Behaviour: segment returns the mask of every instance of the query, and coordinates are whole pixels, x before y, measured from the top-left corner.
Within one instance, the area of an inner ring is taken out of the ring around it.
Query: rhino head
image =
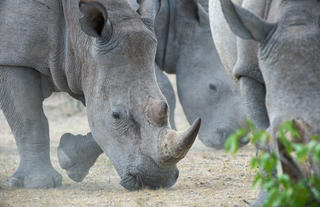
[[[259,45],[259,50],[258,54],[259,66],[262,73],[266,88],[266,106],[270,123],[269,131],[271,131],[274,138],[278,127],[281,123],[287,120],[300,120],[297,122],[310,127],[304,128],[310,133],[315,133],[319,130],[320,124],[320,109],[318,105],[320,102],[320,13],[320,2],[316,0],[306,0],[302,1],[290,0],[280,0],[272,1],[268,17],[268,22],[245,9],[234,4],[229,0],[221,0],[222,9],[226,19],[232,31],[241,38],[256,41]],[[308,136],[303,138],[307,140]]]
[[[177,89],[180,101],[187,119],[191,123],[199,117],[202,119],[202,125],[199,134],[199,138],[205,145],[219,149],[223,148],[227,137],[235,130],[243,126],[245,118],[245,114],[241,103],[240,94],[235,85],[225,71],[217,53],[216,49],[211,36],[207,6],[208,2],[201,0],[175,0],[169,2],[170,11],[170,15],[163,15],[161,9],[157,19],[156,30],[160,47],[158,47],[158,52],[156,55],[156,59],[163,69],[170,73],[175,73],[177,81]],[[169,27],[168,31],[164,30],[162,25],[166,16],[171,16]],[[168,38],[164,38],[164,31],[169,33]],[[166,6],[164,1],[162,7]]]
[[[168,124],[168,105],[155,80],[154,65],[157,42],[150,26],[159,7],[159,1],[140,1],[141,8],[136,12],[132,10],[126,1],[107,1],[80,1],[79,6],[83,16],[80,20],[81,30],[93,39],[90,47],[91,59],[88,65],[83,83],[89,123],[94,139],[110,159],[121,178],[121,185],[130,190],[134,190],[146,187],[154,188],[169,187],[175,183],[178,176],[177,162],[184,157],[196,138],[200,125],[199,119],[187,130],[183,132],[178,132],[171,129]]]

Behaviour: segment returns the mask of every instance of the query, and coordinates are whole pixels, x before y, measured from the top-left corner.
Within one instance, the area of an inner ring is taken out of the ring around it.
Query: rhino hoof
[[[88,173],[88,172],[83,174],[75,173],[68,171],[67,172],[67,173],[70,179],[71,179],[76,182],[82,182]]]
[[[61,186],[62,182],[62,176],[56,171],[52,168],[53,169],[47,169],[44,171],[38,171],[34,172],[22,173],[16,172],[9,180],[9,186],[12,187],[22,188],[22,187],[35,189],[42,188],[52,188]]]
[[[87,145],[81,146],[81,143],[86,143],[81,141],[81,140],[87,138],[84,136],[79,135],[75,136],[68,133],[63,135],[60,141],[57,154],[58,156],[58,160],[61,167],[62,168],[66,170],[69,178],[76,182],[81,182],[85,178],[88,173],[90,168],[94,163],[95,159],[93,160],[89,159],[89,151],[86,147],[90,147],[90,145],[86,146]],[[82,155],[81,152],[87,152],[88,154]]]

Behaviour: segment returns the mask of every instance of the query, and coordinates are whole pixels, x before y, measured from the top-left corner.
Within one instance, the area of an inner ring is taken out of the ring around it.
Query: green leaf
[[[253,144],[257,144],[257,143],[263,147],[265,146],[268,141],[269,139],[270,141],[270,136],[266,131],[262,130],[259,131],[258,130],[255,134],[254,132],[251,142]]]
[[[253,188],[255,188],[255,189],[260,186],[261,186],[261,183],[262,185],[264,178],[263,180],[263,176],[259,173],[255,176],[253,183]]]
[[[315,134],[312,138],[312,141],[319,141],[319,137],[316,135]]]
[[[276,172],[278,159],[275,153],[261,152],[258,157],[251,158],[251,168],[259,167],[260,170],[255,177],[253,183],[253,187],[256,188],[260,186],[269,193],[269,197],[263,206],[268,207],[276,207],[280,206],[285,207],[292,207],[317,206],[312,204],[315,199],[319,204],[320,200],[320,178],[313,176],[302,179],[303,180],[294,181],[286,174],[274,175],[274,172]],[[287,154],[294,154],[300,162],[305,162],[310,156],[315,161],[320,162],[320,147],[319,138],[316,136],[312,137],[312,140],[307,144],[292,143],[287,137],[288,132],[295,137],[299,137],[299,132],[295,129],[292,121],[286,121],[279,128],[277,136],[279,140],[279,143],[283,145]],[[225,150],[234,154],[238,151],[239,145],[239,139],[251,139],[251,143],[255,144],[258,143],[262,146],[265,146],[271,138],[269,134],[264,130],[256,131],[256,128],[252,122],[247,121],[247,128],[239,129],[229,136],[225,144]]]
[[[270,207],[274,206],[273,204],[275,200],[279,193],[279,191],[275,188],[274,188],[270,190],[269,193],[267,201],[264,203],[263,207]]]
[[[276,169],[277,165],[277,158],[275,154],[273,153],[269,154],[271,153],[264,153],[261,157],[259,165],[260,168],[264,170],[264,171],[270,175],[273,171],[274,170]]]
[[[254,123],[249,120],[247,120],[245,121],[248,127],[250,132],[254,132],[256,129],[255,125],[253,124]]]
[[[258,158],[257,157],[253,157],[251,160],[251,167],[252,169],[256,167],[257,167],[258,163]]]
[[[292,144],[283,133],[283,137],[282,135],[278,137],[279,139],[279,140],[285,148],[287,154],[289,155],[292,151]]]
[[[287,121],[283,123],[280,127],[280,128],[285,130],[286,131],[290,132],[292,136],[297,137],[297,138],[301,136],[299,135],[298,131],[295,128],[294,123],[293,121]]]
[[[238,142],[236,134],[231,134],[227,139],[225,145],[225,150],[228,152],[230,152],[234,154],[237,152],[238,148]]]
[[[305,162],[308,157],[308,147],[302,144],[294,144],[292,145],[295,150],[296,155],[298,160],[301,162]]]
[[[247,129],[241,128],[242,129],[237,129],[233,134],[229,135],[226,141],[225,146],[225,150],[234,154],[237,153],[239,146],[239,140],[245,136],[247,135]]]
[[[267,190],[265,191],[269,191],[273,188],[276,188],[277,187],[277,183],[275,179],[271,179],[267,181],[263,184],[263,189]]]
[[[288,187],[292,186],[292,183],[289,176],[287,174],[283,174],[281,175],[277,175],[278,179],[280,184],[282,184],[284,188],[288,188]]]
[[[319,189],[318,189],[314,187],[313,187],[310,189],[312,193],[317,200],[318,201],[320,202],[320,193]]]

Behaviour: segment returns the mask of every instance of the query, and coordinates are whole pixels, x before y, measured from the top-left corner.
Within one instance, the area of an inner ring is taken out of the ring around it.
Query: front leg
[[[14,187],[39,188],[47,188],[61,186],[62,177],[53,167],[50,160],[50,156],[49,133],[48,122],[44,114],[42,107],[43,95],[42,91],[41,76],[38,72],[30,68],[16,67],[10,67],[0,66],[0,107],[2,110],[14,135],[20,158],[20,162],[18,168],[9,180],[9,186]]]
[[[240,80],[240,86],[241,96],[246,107],[247,113],[249,117],[249,119],[253,121],[257,128],[266,129],[269,125],[269,120],[268,116],[265,102],[265,98],[266,92],[264,84],[251,78],[247,77],[241,77]]]
[[[77,182],[81,182],[85,177],[88,174],[89,170],[94,164],[96,160],[103,152],[101,148],[97,144],[94,140],[91,133],[84,136],[80,135],[75,136],[69,133],[62,135],[58,148],[58,158],[60,166],[67,171],[68,176],[73,180]]]

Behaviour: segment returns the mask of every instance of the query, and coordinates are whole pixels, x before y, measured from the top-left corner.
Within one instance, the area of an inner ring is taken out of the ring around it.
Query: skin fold
[[[229,0],[224,1],[210,1],[210,19],[212,34],[222,61],[226,69],[233,72],[234,77],[239,78],[241,93],[246,103],[249,116],[259,127],[268,129],[274,139],[270,143],[270,149],[280,155],[283,149],[278,143],[276,133],[280,124],[287,120],[293,120],[302,135],[302,142],[308,142],[313,134],[318,134],[320,123],[319,117],[320,113],[318,105],[320,101],[320,64],[319,60],[320,36],[319,18],[320,14],[320,2],[315,0],[299,1],[290,0],[260,1],[243,1],[240,7],[240,2],[233,3]],[[296,179],[297,174],[287,164],[282,162],[278,169],[279,173],[284,172],[290,175],[292,179]],[[253,206],[262,206],[267,196],[262,192]],[[312,162],[305,173],[309,171],[317,174],[319,167]],[[223,44],[226,39],[227,43]],[[236,36],[242,39],[237,39]]]

